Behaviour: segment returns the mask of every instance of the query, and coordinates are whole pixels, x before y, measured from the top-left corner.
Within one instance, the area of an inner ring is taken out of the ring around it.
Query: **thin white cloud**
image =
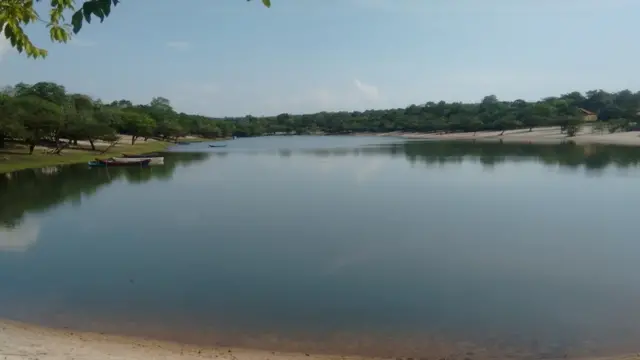
[[[184,51],[188,50],[190,47],[190,43],[185,41],[171,41],[166,43],[167,47],[175,50]]]
[[[405,0],[401,1],[397,0],[352,0],[352,3],[364,9],[388,12],[404,12],[412,10],[424,5],[425,1],[423,0]]]
[[[505,0],[487,0],[483,1],[473,0],[458,0],[454,1],[444,0],[351,0],[351,3],[365,10],[388,13],[415,12],[422,12],[429,15],[448,13],[525,13],[529,14],[534,13],[538,14],[552,12],[573,13],[590,13],[594,11],[609,11],[631,6],[638,0],[564,0],[560,1],[554,0],[521,1]]]
[[[221,84],[213,81],[207,82],[198,80],[182,82],[178,84],[172,83],[163,89],[156,89],[157,92],[171,99],[172,105],[179,111],[186,111],[213,116],[227,116],[243,114],[250,114],[255,116],[270,115],[276,115],[282,113],[308,113],[324,111],[349,111],[388,107],[387,98],[382,90],[376,86],[362,81],[348,78],[338,83],[326,84],[317,87],[289,89],[267,90],[244,84]],[[243,98],[251,98],[252,102],[239,101]]]
[[[96,42],[90,41],[74,38],[68,43],[74,46],[81,47],[92,47],[97,45]]]
[[[243,105],[244,110],[256,115],[271,115],[281,113],[310,113],[324,111],[350,111],[357,110],[361,111],[374,108],[383,108],[388,105],[387,100],[383,93],[378,87],[356,79],[339,84],[328,86],[306,89],[300,89],[289,91],[273,92],[267,95],[261,94],[251,94],[255,100],[250,107]]]
[[[212,109],[212,104],[219,100],[221,93],[221,89],[219,85],[214,82],[188,82],[167,85],[165,90],[161,92],[171,100],[171,104],[179,111],[195,112],[200,114],[212,116],[219,115]]]
[[[377,100],[380,98],[380,94],[379,90],[376,86],[369,84],[364,83],[357,79],[355,79],[354,82],[355,87],[370,100]]]
[[[338,275],[341,273],[365,264],[378,260],[384,254],[384,250],[378,246],[374,245],[360,248],[349,251],[345,251],[340,255],[329,261],[321,270],[321,274],[328,276],[333,276]]]

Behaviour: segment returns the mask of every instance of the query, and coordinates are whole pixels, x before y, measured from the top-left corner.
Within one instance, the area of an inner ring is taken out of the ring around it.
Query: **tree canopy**
[[[112,8],[118,4],[121,0],[86,0],[78,7],[75,0],[51,0],[45,19],[35,8],[36,3],[42,2],[42,0],[0,0],[0,37],[2,32],[9,41],[12,47],[21,53],[25,53],[28,57],[37,58],[43,58],[47,56],[47,50],[34,45],[25,31],[26,26],[36,23],[44,23],[49,30],[51,42],[65,43],[69,41],[73,34],[77,34],[82,28],[84,23],[90,23],[93,19],[97,19],[101,22],[110,15]],[[72,13],[70,22],[65,22],[65,14]],[[261,0],[265,6],[270,7],[270,0]]]
[[[139,138],[156,138],[176,141],[181,137],[191,135],[209,138],[245,137],[278,134],[345,134],[361,132],[429,132],[442,133],[490,130],[503,132],[512,129],[530,130],[535,127],[558,126],[569,136],[575,135],[586,116],[591,116],[595,122],[594,131],[630,131],[640,119],[640,93],[627,90],[611,93],[601,90],[593,90],[585,93],[575,92],[534,101],[517,100],[504,102],[493,95],[486,96],[478,103],[444,102],[428,102],[403,108],[358,111],[322,112],[310,114],[281,114],[274,116],[257,117],[250,115],[235,117],[210,117],[176,111],[168,98],[155,97],[147,104],[135,104],[126,98],[108,103],[82,94],[68,93],[63,85],[50,82],[40,82],[35,84],[20,83],[0,91],[0,149],[7,140],[26,142],[32,149],[39,143],[59,144],[62,139],[70,141],[86,140],[90,142],[113,139],[118,133],[131,135],[133,143]]]

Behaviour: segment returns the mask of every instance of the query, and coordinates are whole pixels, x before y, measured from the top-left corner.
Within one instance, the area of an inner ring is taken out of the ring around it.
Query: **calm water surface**
[[[227,147],[211,149],[205,144],[178,146],[166,156],[166,166],[146,169],[88,169],[85,165],[24,171],[0,177],[0,316],[55,326],[127,333],[200,343],[399,356],[420,356],[437,350],[471,357],[492,351],[513,356],[556,357],[640,350],[634,341],[640,337],[640,253],[637,201],[640,197],[640,149],[599,146],[546,146],[494,144],[411,142],[390,138],[346,137],[269,137],[229,141]]]

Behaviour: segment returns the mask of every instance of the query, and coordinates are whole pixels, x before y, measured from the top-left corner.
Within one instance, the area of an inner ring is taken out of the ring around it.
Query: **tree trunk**
[[[137,136],[132,136],[132,139],[131,144],[134,145],[137,138]]]
[[[74,146],[78,146],[78,140],[73,140],[73,144]]]
[[[36,145],[40,140],[39,131],[40,133],[39,129],[35,129],[34,132],[29,140],[28,145],[29,143],[29,155],[32,155]]]
[[[94,152],[96,150],[94,142],[94,140],[90,138],[91,139],[88,139],[89,142],[91,146],[91,148]]]
[[[5,147],[5,134],[2,132],[0,132],[0,149]]]
[[[532,129],[534,128],[530,127],[529,130],[529,132],[532,132]]]
[[[69,146],[71,144],[67,143],[61,143],[63,144],[59,144],[55,150],[54,149],[53,154],[57,155],[61,155],[62,150]]]
[[[506,130],[502,130],[502,132],[498,135],[501,136],[502,136]]]

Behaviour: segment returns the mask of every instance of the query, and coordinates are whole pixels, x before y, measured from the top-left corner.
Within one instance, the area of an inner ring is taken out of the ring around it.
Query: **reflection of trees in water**
[[[75,204],[80,204],[83,196],[90,196],[96,193],[98,189],[116,180],[123,179],[130,183],[143,183],[153,179],[164,180],[170,180],[178,167],[206,160],[210,155],[206,153],[167,153],[165,157],[165,165],[146,168],[131,167],[99,168],[89,168],[85,165],[62,166],[56,171],[37,169],[25,170],[8,174],[0,175],[0,227],[7,227],[11,228],[19,225],[26,214],[35,214],[46,211],[52,207],[68,202]]]
[[[611,165],[621,168],[640,166],[640,148],[608,145],[581,145],[571,144],[545,145],[502,143],[487,143],[428,141],[415,141],[402,143],[373,146],[367,146],[354,149],[323,149],[302,151],[322,157],[351,155],[368,156],[389,155],[393,157],[403,156],[413,164],[421,163],[429,166],[462,163],[463,161],[478,162],[487,167],[506,162],[525,162],[536,161],[548,166],[560,166],[576,170],[583,167],[590,171],[597,171]]]

